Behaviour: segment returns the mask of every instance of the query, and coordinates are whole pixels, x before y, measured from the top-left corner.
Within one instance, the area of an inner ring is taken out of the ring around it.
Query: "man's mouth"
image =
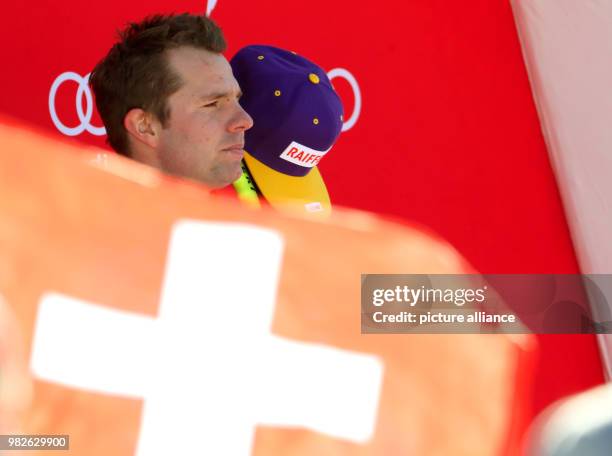
[[[244,154],[244,143],[237,143],[221,150],[230,154],[232,154],[238,156],[239,156],[241,159]]]

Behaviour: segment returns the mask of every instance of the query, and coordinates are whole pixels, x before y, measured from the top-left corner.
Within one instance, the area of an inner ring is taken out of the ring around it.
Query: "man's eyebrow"
[[[224,92],[216,92],[208,94],[200,95],[197,100],[204,101],[208,101],[215,100],[221,98],[232,97],[234,94],[234,92],[228,91]],[[243,94],[241,90],[240,90],[236,92],[236,98],[240,98]]]

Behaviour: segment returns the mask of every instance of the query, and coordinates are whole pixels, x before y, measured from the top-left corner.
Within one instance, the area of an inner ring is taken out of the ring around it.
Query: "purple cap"
[[[282,174],[299,177],[306,176],[333,145],[341,132],[343,121],[343,109],[341,101],[324,70],[317,65],[297,54],[271,46],[261,45],[252,45],[240,49],[230,62],[235,76],[243,92],[240,103],[254,120],[254,126],[245,132],[245,151],[264,165]]]

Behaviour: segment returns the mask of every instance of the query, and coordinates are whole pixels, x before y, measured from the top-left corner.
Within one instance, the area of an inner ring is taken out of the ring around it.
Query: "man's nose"
[[[233,132],[240,131],[245,131],[249,129],[253,126],[253,120],[251,116],[244,110],[240,104],[236,103],[236,112],[230,124],[229,130]]]

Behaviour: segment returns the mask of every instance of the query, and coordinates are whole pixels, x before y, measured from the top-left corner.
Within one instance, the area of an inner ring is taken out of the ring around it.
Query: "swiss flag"
[[[118,156],[109,156],[103,165],[91,163],[92,152],[6,123],[0,124],[0,280],[2,336],[0,350],[4,381],[2,433],[69,434],[71,454],[92,456],[177,454],[332,455],[477,455],[516,454],[532,350],[531,337],[496,335],[361,335],[360,330],[360,273],[465,273],[470,268],[449,245],[416,229],[381,220],[367,213],[339,210],[326,222],[284,217],[267,209],[255,212],[229,199],[212,196],[201,186],[174,179]]]

